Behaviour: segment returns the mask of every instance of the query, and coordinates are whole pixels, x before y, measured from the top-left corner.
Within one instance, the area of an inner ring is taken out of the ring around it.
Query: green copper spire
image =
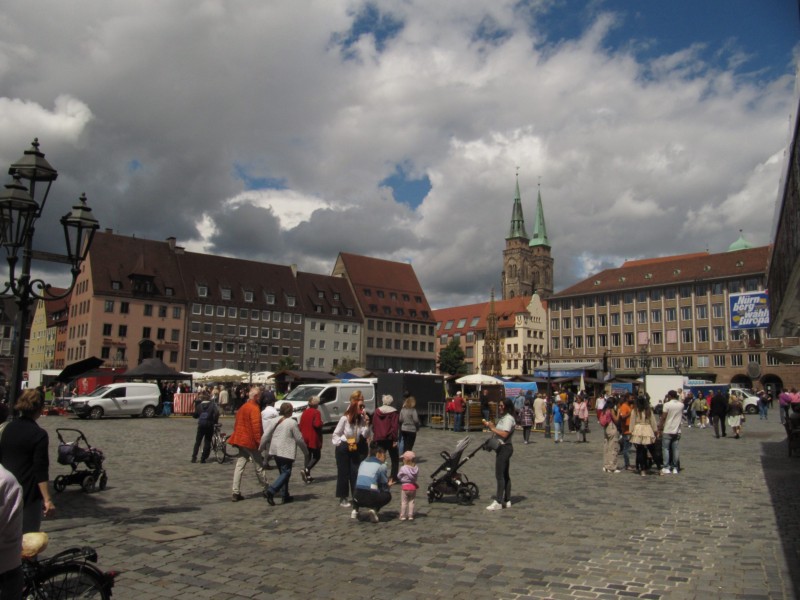
[[[540,189],[538,190],[537,207],[537,212],[533,236],[529,243],[530,246],[543,246],[550,247],[549,241],[547,235]]]
[[[735,251],[752,248],[752,244],[751,244],[745,240],[743,234],[743,230],[739,228],[740,237],[728,247],[728,252]]]
[[[528,235],[525,228],[523,213],[521,202],[518,179],[518,175],[517,174],[516,189],[512,213],[512,217],[509,234],[506,239],[523,238],[528,239]]]

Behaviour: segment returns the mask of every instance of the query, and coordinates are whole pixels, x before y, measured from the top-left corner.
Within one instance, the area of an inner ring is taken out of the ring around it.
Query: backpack
[[[604,409],[599,416],[599,421],[600,425],[604,428],[612,421],[610,411]]]
[[[201,404],[201,411],[198,418],[198,427],[205,429],[210,429],[213,424],[214,418],[214,403],[209,401],[207,407],[203,410]]]

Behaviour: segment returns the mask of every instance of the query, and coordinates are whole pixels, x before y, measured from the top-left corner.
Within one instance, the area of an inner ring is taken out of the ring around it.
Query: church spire
[[[551,247],[547,235],[540,186],[539,188],[537,198],[537,211],[533,236],[530,241],[530,246],[542,246]]]
[[[516,183],[516,188],[514,201],[513,205],[511,222],[509,234],[506,240],[517,238],[521,238],[528,239],[528,235],[525,229],[524,219],[520,195],[518,176],[517,172]]]

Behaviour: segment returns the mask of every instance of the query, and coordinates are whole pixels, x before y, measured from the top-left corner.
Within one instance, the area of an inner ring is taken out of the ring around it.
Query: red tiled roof
[[[437,329],[437,335],[447,334],[464,333],[471,331],[485,330],[487,326],[487,321],[490,311],[490,302],[434,310],[434,319],[442,325]],[[518,296],[514,298],[505,300],[495,300],[494,309],[498,319],[498,328],[514,327],[516,314],[527,313],[527,307],[530,303],[531,297]],[[456,327],[461,319],[467,319],[463,327]],[[445,330],[445,325],[452,320],[453,324],[451,328]],[[477,324],[471,325],[475,316],[479,318]]]
[[[62,298],[53,300],[45,300],[45,305],[47,325],[49,327],[56,325],[60,322],[64,322],[68,320],[68,314],[69,302],[71,297],[71,293]],[[48,292],[53,295],[61,295],[67,290],[63,288],[50,287]]]
[[[343,265],[347,276],[355,292],[356,299],[365,317],[386,318],[431,323],[433,322],[432,312],[414,271],[410,264],[340,252],[338,261]]]
[[[329,318],[335,320],[361,322],[358,310],[357,304],[348,283],[344,278],[303,272],[298,272],[296,277],[298,291],[306,311],[306,317]],[[339,308],[338,314],[333,314],[333,307]],[[317,312],[314,306],[320,306],[322,312]],[[346,316],[349,308],[352,312],[351,316]],[[334,299],[334,294],[338,294],[338,300]],[[324,294],[320,299],[320,292]]]
[[[655,287],[741,277],[762,275],[766,272],[769,250],[768,246],[714,254],[706,253],[699,253],[632,261],[628,261],[621,267],[602,271],[572,286],[553,295],[552,299],[605,292]]]

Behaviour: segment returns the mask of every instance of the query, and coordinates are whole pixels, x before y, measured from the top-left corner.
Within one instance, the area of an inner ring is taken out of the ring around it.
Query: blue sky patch
[[[429,177],[426,175],[419,179],[410,179],[406,169],[402,165],[398,165],[394,173],[380,182],[380,185],[390,187],[393,191],[394,197],[396,201],[406,205],[413,209],[418,207],[432,188]]]
[[[357,12],[352,13],[353,17],[353,23],[349,31],[333,34],[332,39],[333,43],[340,46],[343,55],[348,59],[354,59],[356,54],[352,51],[352,47],[364,35],[373,35],[375,42],[375,46],[378,52],[383,52],[388,42],[399,34],[404,26],[403,21],[388,13],[381,13],[376,4],[368,2]]]
[[[247,168],[241,164],[235,163],[234,170],[236,178],[243,182],[247,190],[253,190],[274,189],[281,190],[287,188],[286,180],[282,178],[256,177],[247,172]]]

